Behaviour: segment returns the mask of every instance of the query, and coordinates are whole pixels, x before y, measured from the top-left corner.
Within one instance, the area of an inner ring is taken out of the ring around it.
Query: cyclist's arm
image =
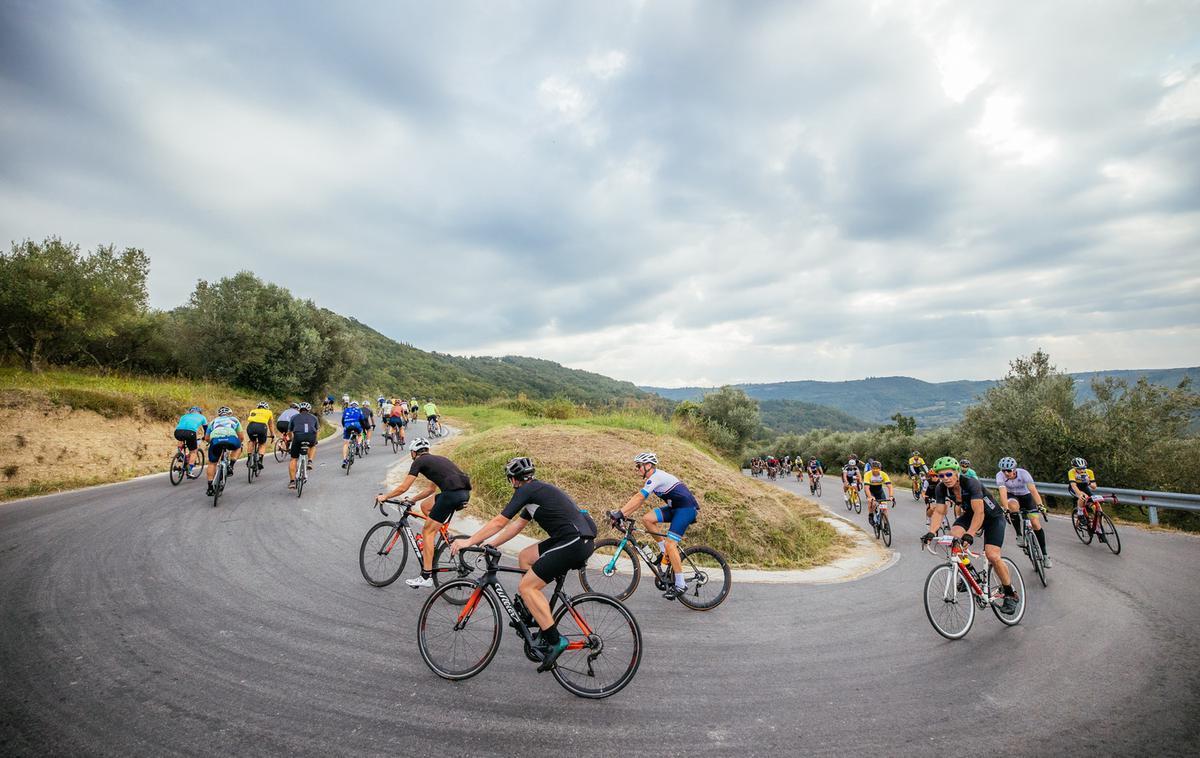
[[[521,520],[512,520],[500,513],[484,525],[467,539],[455,540],[451,542],[451,553],[455,554],[462,548],[478,545],[499,532],[502,538],[498,538],[491,543],[495,546],[502,544],[512,537],[523,528],[527,521]],[[515,529],[507,528],[517,524]]]
[[[409,490],[416,480],[415,476],[408,474],[396,488],[384,494],[377,496],[377,500],[390,499],[396,498]]]
[[[1040,508],[1044,506],[1043,500],[1034,483],[1029,482],[1027,486],[1033,496],[1035,504]]]
[[[635,512],[645,501],[646,497],[639,492],[632,496],[626,504],[619,509],[623,515],[628,516]]]
[[[520,517],[509,520],[502,515],[499,515],[483,527],[475,536],[481,535],[493,524],[500,520],[502,528],[498,528],[494,537],[488,541],[488,544],[498,547],[504,544],[521,532],[530,521]],[[486,539],[488,535],[486,535],[481,539]]]
[[[984,499],[972,499],[971,502],[973,513],[968,533],[973,536],[982,526],[984,518]]]
[[[894,493],[894,485],[890,480],[887,482],[888,492],[888,498],[893,500],[895,496]]]

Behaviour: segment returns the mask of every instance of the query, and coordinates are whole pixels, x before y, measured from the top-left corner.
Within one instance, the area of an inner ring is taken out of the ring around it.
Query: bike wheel
[[[860,514],[862,509],[861,501],[861,497],[856,496],[852,498],[854,510],[856,514]]]
[[[854,501],[852,496],[847,496],[845,499],[845,503],[848,511],[852,511],[854,506]]]
[[[815,493],[817,497],[821,497],[822,493],[822,489],[821,484],[818,480],[818,482],[816,486]]]
[[[193,454],[192,458],[194,462],[185,468],[185,472],[188,479],[198,479],[204,471],[205,465],[204,461],[205,457],[203,452],[198,450]]]
[[[217,464],[217,471],[212,482],[213,486],[213,508],[217,507],[219,499],[222,493],[226,476],[224,460]]]
[[[995,576],[993,567],[989,564],[987,581],[990,595],[989,599],[993,612],[1000,621],[1006,625],[1011,626],[1018,624],[1022,619],[1026,609],[1026,596],[1023,578],[1015,563],[1006,557],[1001,557],[1009,572],[1011,581],[1018,598],[1018,607],[1016,612],[1010,616],[1002,614],[999,606],[995,601],[1003,599],[1003,593],[998,580]]]
[[[248,483],[252,483],[254,479],[256,472],[255,458],[256,454],[252,451],[250,455],[246,457],[248,477]]]
[[[960,570],[951,563],[944,563],[933,568],[928,575],[924,587],[924,607],[930,623],[939,634],[949,640],[957,640],[963,638],[972,627],[975,616],[975,602],[969,591],[960,593],[957,587]]]
[[[408,545],[401,530],[395,521],[383,521],[374,525],[365,535],[360,546],[359,563],[363,578],[372,586],[383,587],[390,585],[397,579],[405,566],[408,555]]]
[[[354,462],[355,456],[353,447],[349,452],[344,470],[345,475],[348,476],[351,468]]]
[[[289,456],[290,451],[286,442],[284,439],[280,438],[277,442],[275,448],[275,460],[280,463],[283,463]]]
[[[1072,512],[1072,524],[1077,535],[1081,542],[1086,545],[1091,543],[1093,536],[1092,532],[1089,527],[1086,517],[1081,515],[1076,512]]]
[[[174,487],[180,484],[187,472],[186,457],[181,453],[176,451],[176,454],[172,457],[169,470],[169,480]]]
[[[640,563],[637,554],[629,542],[621,550],[617,550],[620,540],[609,538],[595,541],[593,552],[584,567],[578,570],[578,576],[584,591],[603,594],[623,600],[631,596],[636,589],[640,580]]]
[[[303,470],[306,465],[305,461],[301,459],[298,465],[298,472],[296,480],[296,490],[297,498],[301,497],[303,489],[307,476],[304,474],[299,473],[299,471]]]
[[[592,699],[604,698],[617,693],[634,678],[642,657],[642,641],[639,625],[630,611],[619,601],[605,594],[589,593],[575,596],[569,604],[557,607],[554,618],[558,631],[569,643],[567,650],[562,653],[551,671],[561,686],[576,696]]]
[[[892,543],[892,532],[889,520],[886,513],[882,513],[880,518],[881,520],[881,525],[880,529],[883,542],[886,546],[890,546]]]
[[[921,490],[919,481],[915,481],[911,488],[911,493],[914,500],[915,501],[919,500],[921,495],[920,488]]]
[[[692,546],[682,551],[682,565],[684,577],[687,584],[687,591],[677,596],[680,602],[690,609],[704,611],[710,610],[718,606],[727,598],[731,588],[731,572],[725,557],[718,551],[706,546]]]
[[[448,544],[439,537],[434,556],[432,579],[436,587],[454,580],[467,578],[471,573],[470,569],[464,569],[457,558],[451,556]],[[447,595],[447,601],[456,605],[465,605],[470,595],[470,589],[466,591]],[[467,535],[451,535],[451,541],[468,539]]]
[[[1114,555],[1119,554],[1121,550],[1121,543],[1115,525],[1107,514],[1102,512],[1100,515],[1101,533],[1105,537],[1105,542]]]
[[[478,674],[491,662],[498,648],[503,630],[498,603],[492,592],[476,587],[472,581],[457,580],[441,586],[432,593],[423,605],[418,622],[418,645],[422,658],[432,671],[440,677],[451,680],[463,680]],[[465,607],[453,603],[449,599],[470,591],[470,600]]]
[[[1047,586],[1046,571],[1043,562],[1043,555],[1040,544],[1031,528],[1027,527],[1023,530],[1026,536],[1027,552],[1043,587]]]

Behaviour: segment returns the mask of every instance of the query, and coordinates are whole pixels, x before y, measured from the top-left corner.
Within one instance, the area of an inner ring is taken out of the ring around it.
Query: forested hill
[[[516,396],[522,393],[534,398],[565,397],[580,403],[596,404],[623,398],[647,397],[636,385],[589,372],[567,368],[551,361],[519,356],[493,357],[464,357],[425,351],[394,340],[355,320],[347,318],[346,323],[363,352],[360,362],[341,380],[345,390],[372,396],[376,393],[414,395],[458,402],[474,402],[502,396]]]
[[[830,406],[854,417],[875,423],[886,423],[890,416],[898,412],[914,417],[923,428],[958,422],[967,408],[996,381],[958,381],[931,383],[909,377],[894,376],[839,382],[803,381],[735,385],[759,401],[792,400]],[[1200,383],[1200,367],[1154,370],[1121,370],[1072,374],[1075,380],[1078,400],[1092,400],[1091,383],[1093,379],[1111,377],[1133,382],[1142,376],[1152,383],[1174,387],[1186,376]],[[693,387],[671,388],[641,387],[671,400],[698,399],[713,388]]]
[[[762,422],[768,434],[801,434],[814,429],[827,429],[833,431],[861,431],[871,429],[876,425],[828,406],[794,400],[767,400],[759,402]]]

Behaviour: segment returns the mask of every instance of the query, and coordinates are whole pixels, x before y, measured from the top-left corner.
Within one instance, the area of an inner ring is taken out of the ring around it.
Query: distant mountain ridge
[[[967,407],[975,403],[980,395],[998,382],[992,380],[976,381],[966,380],[932,383],[910,377],[892,376],[837,382],[805,380],[773,383],[750,383],[734,385],[760,401],[792,400],[831,407],[851,416],[872,423],[884,423],[897,412],[916,418],[920,427],[940,426],[958,422]],[[1200,367],[1166,369],[1119,370],[1075,373],[1077,397],[1082,401],[1095,399],[1090,387],[1093,379],[1111,377],[1133,382],[1142,377],[1155,384],[1175,387],[1185,376],[1200,383]],[[643,386],[639,388],[673,400],[697,400],[715,388],[693,387],[669,388]]]

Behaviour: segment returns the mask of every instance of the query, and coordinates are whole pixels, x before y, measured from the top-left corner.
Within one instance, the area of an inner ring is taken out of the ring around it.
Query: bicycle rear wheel
[[[186,459],[183,453],[177,451],[171,460],[169,471],[169,480],[173,486],[177,486],[183,479],[187,472],[187,468]]]
[[[558,631],[571,645],[562,653],[551,671],[561,686],[576,696],[593,699],[605,698],[617,693],[631,681],[636,673],[642,657],[642,641],[639,627],[632,613],[619,601],[605,594],[589,593],[573,597],[569,604],[557,607],[554,618]]]
[[[222,493],[226,477],[225,464],[225,457],[218,461],[217,470],[212,483],[213,487],[213,508],[217,507],[219,499]]]
[[[471,573],[470,569],[463,569],[462,565],[456,557],[452,557],[449,550],[449,545],[439,537],[434,555],[432,579],[436,587],[454,580],[467,578]],[[470,595],[470,591],[447,594],[447,601],[456,605],[465,605]],[[468,539],[467,535],[451,535],[451,541]]]
[[[944,563],[933,568],[928,575],[924,587],[924,607],[930,623],[939,634],[949,640],[957,640],[963,638],[968,632],[973,624],[975,613],[975,602],[969,591],[960,593],[957,588],[959,569],[951,563]]]
[[[687,591],[677,596],[681,603],[690,609],[704,611],[710,610],[718,606],[727,598],[731,588],[731,572],[725,557],[718,551],[706,546],[693,546],[683,550],[682,557],[683,574],[687,585]]]
[[[478,674],[491,662],[498,648],[503,629],[498,603],[492,592],[479,588],[470,580],[457,580],[443,585],[435,590],[424,603],[418,620],[418,645],[422,658],[432,671],[440,677],[451,680],[463,680]],[[464,606],[457,605],[449,599],[469,592],[469,602]]]
[[[885,512],[880,515],[881,525],[880,530],[883,542],[886,546],[890,546],[892,542],[892,532],[887,514]]]
[[[1015,613],[1009,616],[1002,613],[996,601],[1003,601],[1003,592],[998,579],[995,575],[994,569],[989,563],[987,581],[990,595],[989,600],[992,609],[997,618],[1006,625],[1011,626],[1018,624],[1022,619],[1026,609],[1026,596],[1023,578],[1015,563],[1005,556],[1001,558],[1008,569],[1013,588],[1018,598],[1018,607]]]
[[[856,514],[861,514],[862,506],[862,501],[861,494],[855,490],[852,498],[854,509]]]
[[[252,448],[250,455],[246,457],[248,476],[248,483],[252,483],[256,473],[256,453]]]
[[[298,471],[296,481],[296,488],[297,498],[301,497],[303,489],[307,476],[305,472],[306,466],[305,460],[301,459],[298,465]]]
[[[1093,538],[1093,534],[1089,527],[1086,516],[1082,516],[1076,512],[1072,512],[1072,525],[1078,537],[1083,544],[1090,544]]]
[[[376,524],[366,533],[360,546],[359,564],[362,575],[368,584],[377,587],[384,587],[393,583],[399,576],[405,566],[408,555],[408,544],[398,524],[392,521],[383,521]]]
[[[822,488],[819,479],[816,485],[815,492],[816,496],[819,497],[822,495]]]
[[[595,541],[593,552],[584,567],[578,570],[578,576],[582,587],[586,592],[600,593],[623,600],[631,596],[636,589],[640,580],[640,563],[637,555],[632,546],[628,543],[618,551],[620,540],[609,538]]]
[[[1119,554],[1121,550],[1121,543],[1115,525],[1107,514],[1102,512],[1100,516],[1101,534],[1105,537],[1105,542],[1114,555]]]

